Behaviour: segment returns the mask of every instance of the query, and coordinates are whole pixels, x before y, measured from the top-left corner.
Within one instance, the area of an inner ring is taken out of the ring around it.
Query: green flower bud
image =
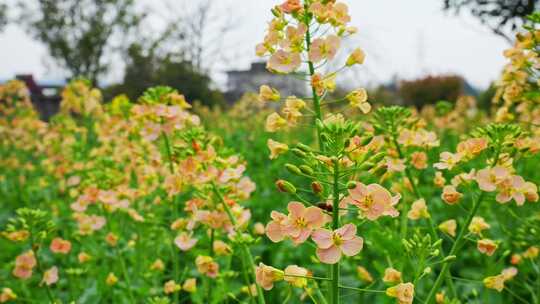
[[[297,148],[293,148],[292,150],[291,148],[291,152],[293,152],[297,157],[302,158],[304,158],[308,155],[305,152]]]
[[[292,164],[285,164],[285,168],[290,172],[297,175],[302,175],[302,173],[300,169],[296,166]]]
[[[366,162],[364,163],[357,168],[361,171],[367,171],[372,169],[375,165],[374,163],[370,162]]]
[[[312,175],[314,174],[314,170],[310,167],[306,165],[301,165],[300,168],[301,172],[307,175],[313,176]]]
[[[361,146],[364,146],[368,144],[372,141],[373,137],[373,135],[368,135],[368,136],[363,138],[361,141]]]
[[[354,181],[349,181],[347,184],[347,188],[350,189],[354,189],[357,185],[358,184]]]
[[[371,162],[376,163],[380,162],[386,155],[386,153],[385,152],[382,152],[378,153],[371,157],[370,160]]]
[[[295,146],[299,149],[305,152],[312,152],[312,151],[311,147],[308,146],[304,144],[300,143],[299,143]]]
[[[456,259],[456,256],[455,255],[451,255],[446,257],[443,259],[443,262],[448,262],[452,261]]]

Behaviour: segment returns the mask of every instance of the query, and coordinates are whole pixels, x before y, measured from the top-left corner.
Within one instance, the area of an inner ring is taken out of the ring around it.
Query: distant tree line
[[[122,91],[133,98],[149,86],[162,84],[174,87],[185,93],[192,100],[198,100],[207,105],[223,102],[223,96],[213,87],[209,72],[216,63],[227,61],[223,46],[228,33],[236,26],[233,15],[223,13],[222,0],[162,0],[152,2],[154,6],[162,5],[162,10],[158,12],[152,7],[140,7],[140,1],[130,0],[13,0],[9,8],[5,0],[0,0],[0,32],[8,22],[20,26],[37,40],[45,45],[52,60],[67,72],[69,77],[86,77],[97,85],[112,67],[124,67],[123,81],[105,90],[111,94]],[[507,38],[524,22],[524,17],[537,9],[540,0],[443,0],[444,9],[458,13],[468,11],[497,34]],[[456,88],[440,87],[443,96]],[[156,21],[163,23],[160,29],[151,28]],[[430,79],[431,85],[438,85],[437,79]],[[408,99],[413,90],[402,97]],[[7,15],[8,8],[12,16]],[[409,87],[405,84],[404,90]]]
[[[35,39],[45,45],[55,65],[65,70],[69,77],[85,77],[97,86],[112,67],[124,67],[123,81],[106,89],[106,93],[126,92],[129,97],[136,98],[147,87],[157,85],[168,85],[181,91],[191,100],[198,100],[204,104],[214,104],[223,102],[223,97],[219,91],[214,89],[208,73],[213,62],[210,58],[223,58],[210,54],[220,50],[220,40],[215,37],[207,37],[210,31],[223,38],[232,27],[230,20],[216,17],[215,1],[166,0],[155,2],[166,6],[159,12],[152,7],[142,7],[136,0],[14,0],[12,6],[14,13],[10,23],[21,27]],[[6,11],[8,6],[0,1],[0,31],[8,21]],[[160,29],[153,29],[152,25],[157,20],[165,22]],[[162,16],[163,12],[172,12],[167,16]]]

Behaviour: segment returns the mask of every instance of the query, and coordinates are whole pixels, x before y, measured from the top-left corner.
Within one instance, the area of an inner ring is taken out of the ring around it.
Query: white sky
[[[359,28],[357,44],[365,50],[368,55],[367,63],[355,79],[361,85],[388,82],[394,74],[402,78],[414,78],[430,73],[456,73],[462,75],[477,87],[484,88],[497,77],[505,62],[501,52],[509,46],[503,39],[494,35],[486,28],[482,27],[476,19],[468,16],[457,17],[441,10],[443,0],[341,0],[349,5],[353,20],[351,24]],[[224,8],[222,13],[234,16],[238,25],[224,46],[224,51],[233,54],[233,60],[220,64],[213,72],[218,83],[223,83],[222,71],[228,68],[240,69],[248,67],[251,61],[255,60],[254,47],[263,38],[266,24],[271,18],[269,9],[282,1],[274,0],[213,0]],[[0,79],[10,78],[19,73],[33,73],[40,80],[60,79],[65,75],[46,60],[47,54],[46,49],[15,26],[9,26],[0,36]],[[117,80],[121,75],[121,69],[116,66],[108,77],[109,81]],[[153,5],[159,1],[138,0]],[[178,11],[183,10],[179,4]]]

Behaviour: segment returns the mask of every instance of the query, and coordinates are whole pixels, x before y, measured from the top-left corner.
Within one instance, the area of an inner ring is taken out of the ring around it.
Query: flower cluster
[[[31,281],[37,271],[42,277],[38,283],[46,290],[50,302],[66,297],[63,291],[69,286],[97,279],[111,287],[110,301],[114,301],[114,286],[125,286],[128,298],[135,302],[135,297],[155,295],[156,284],[168,280],[161,292],[172,297],[188,297],[197,290],[197,276],[206,283],[205,291],[210,295],[211,287],[206,280],[228,280],[236,277],[249,286],[255,283],[255,271],[246,267],[237,268],[226,261],[236,254],[246,265],[253,263],[248,245],[255,241],[249,230],[251,211],[239,203],[248,199],[256,186],[245,174],[245,162],[223,145],[219,138],[209,133],[201,126],[199,117],[189,112],[190,105],[178,91],[165,87],[150,88],[135,105],[121,95],[107,105],[101,105],[101,93],[82,80],[75,80],[63,90],[62,112],[47,123],[40,122],[35,115],[13,109],[31,108],[26,90],[17,82],[1,88],[2,98],[10,101],[1,107],[10,113],[9,120],[2,121],[1,131],[6,134],[5,143],[15,148],[16,139],[36,143],[36,136],[42,135],[44,144],[31,153],[39,160],[25,175],[36,177],[49,194],[69,201],[65,205],[43,200],[31,207],[49,210],[54,222],[62,223],[61,234],[27,217],[35,211],[22,210],[21,215],[13,220],[16,225],[8,226],[2,235],[22,248],[22,252],[15,260],[12,273],[15,278]],[[142,252],[153,252],[160,258],[134,267],[134,262]],[[21,155],[13,154],[13,168],[20,171],[28,165],[20,163]],[[1,297],[6,301],[17,298],[11,289],[5,289]],[[248,295],[255,296],[259,293],[255,287]],[[61,278],[74,275],[69,281]],[[148,287],[136,290],[142,284]],[[215,294],[213,298],[227,296]]]

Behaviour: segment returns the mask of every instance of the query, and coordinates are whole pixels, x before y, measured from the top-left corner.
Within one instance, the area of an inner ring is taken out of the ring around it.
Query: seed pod
[[[302,175],[302,173],[300,169],[296,166],[292,164],[285,164],[285,168],[290,172],[297,175]]]
[[[296,193],[296,189],[294,186],[294,185],[287,181],[281,179],[275,182],[276,186],[280,192],[295,194]]]

